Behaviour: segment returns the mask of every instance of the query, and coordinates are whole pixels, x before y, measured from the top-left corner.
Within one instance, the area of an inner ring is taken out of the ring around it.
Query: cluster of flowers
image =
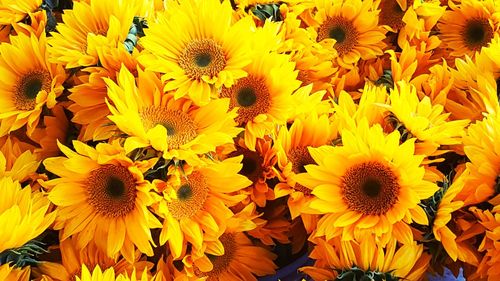
[[[84,281],[245,280],[271,275],[298,257],[308,256],[311,263],[298,269],[304,278],[318,280],[422,280],[429,274],[441,274],[446,267],[456,274],[462,268],[467,280],[500,280],[500,109],[499,102],[500,66],[500,2],[496,0],[299,0],[282,1],[224,0],[0,0],[0,280]]]

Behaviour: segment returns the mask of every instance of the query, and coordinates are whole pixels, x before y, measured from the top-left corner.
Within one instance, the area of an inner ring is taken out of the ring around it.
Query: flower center
[[[268,88],[265,82],[265,78],[257,77],[251,75],[238,80],[238,82],[230,88],[223,88],[222,90],[221,97],[225,97],[230,98],[230,108],[239,107],[236,121],[241,125],[253,120],[258,114],[266,114],[271,105],[271,96]]]
[[[43,90],[50,92],[51,82],[50,74],[45,71],[33,71],[23,76],[16,84],[14,97],[14,102],[16,109],[21,110],[33,110],[36,105],[36,98],[39,92]]]
[[[131,212],[135,207],[136,191],[135,179],[126,167],[116,165],[106,164],[91,172],[88,179],[88,196],[89,204],[94,207],[95,210],[102,215],[110,217],[117,217],[124,216]]]
[[[499,77],[496,81],[497,91],[497,97],[500,102],[500,79]]]
[[[386,213],[397,201],[400,188],[398,182],[398,178],[390,168],[379,162],[365,162],[354,166],[348,169],[342,178],[341,186],[344,200],[350,209],[356,211],[360,212],[366,215],[378,215]]]
[[[379,18],[380,24],[389,26],[396,31],[403,27],[406,24],[402,20],[405,13],[399,4],[396,0],[382,0],[380,4],[380,8],[381,12],[380,11]],[[413,5],[413,0],[407,1],[407,6]]]
[[[463,30],[462,35],[466,44],[469,49],[474,51],[479,50],[484,46],[486,46],[492,39],[494,34],[493,30],[488,21],[488,19],[482,18],[474,18],[467,21]]]
[[[319,42],[327,38],[335,39],[336,41],[334,48],[336,49],[340,56],[342,56],[348,53],[356,46],[358,39],[359,34],[353,23],[349,20],[345,18],[340,16],[327,18],[320,26],[318,32],[318,42]]]
[[[200,172],[194,172],[189,175],[187,179],[182,179],[181,185],[176,188],[177,199],[172,200],[171,202],[167,202],[167,206],[170,212],[174,218],[179,220],[183,218],[189,218],[193,216],[203,207],[208,195],[209,190],[207,186],[206,182],[203,176]]]
[[[305,173],[307,172],[304,166],[311,164],[317,164],[311,156],[307,148],[308,147],[299,147],[290,150],[287,154],[289,160],[292,164],[292,171],[296,174]],[[303,193],[307,195],[311,194],[311,189],[308,188],[296,182],[294,189]]]
[[[195,39],[187,44],[179,59],[179,64],[184,70],[187,76],[188,76],[192,79],[198,80],[205,76],[212,77],[218,75],[218,73],[224,69],[226,65],[226,59],[222,47],[212,39]]]
[[[146,130],[150,129],[157,125],[161,125],[165,127],[167,131],[167,142],[170,149],[178,149],[183,145],[197,137],[197,127],[191,117],[185,112],[178,110],[170,110],[165,108],[152,106],[144,108],[140,113],[143,124]]]
[[[235,157],[243,154],[243,158],[242,162],[243,166],[239,173],[241,175],[245,176],[254,183],[257,182],[263,171],[262,167],[264,160],[262,156],[259,153],[242,148],[238,146],[237,150],[229,154],[228,157]]]

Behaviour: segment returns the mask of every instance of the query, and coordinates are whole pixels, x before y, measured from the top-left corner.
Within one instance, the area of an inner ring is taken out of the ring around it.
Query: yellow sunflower
[[[499,17],[495,17],[494,14],[500,11],[499,7],[495,0],[462,0],[458,5],[452,1],[448,2],[451,9],[446,11],[440,20],[437,26],[444,46],[450,49],[449,55],[456,57],[460,57],[466,55],[472,57],[482,48],[487,46],[499,31],[500,24]]]
[[[62,23],[58,23],[57,28],[57,32],[52,32],[51,36],[48,40],[50,56],[52,61],[63,64],[67,68],[74,68],[78,67],[96,65],[98,61],[106,58],[98,55],[104,49],[109,48],[113,49],[120,48],[124,48],[123,44],[135,17],[141,7],[141,3],[147,3],[138,1],[129,1],[111,0],[107,1],[74,2],[72,9],[64,11],[62,15]]]
[[[361,59],[366,60],[375,58],[383,54],[385,32],[383,28],[378,25],[378,18],[379,10],[373,10],[373,1],[351,0],[336,1],[320,0],[315,1],[318,11],[314,18],[316,23],[313,27],[317,34],[317,41],[321,43],[326,49],[335,49],[338,54],[337,63],[341,66],[349,69]]]
[[[40,9],[41,5],[43,1],[41,0],[21,0],[13,2],[9,0],[0,0],[0,25],[8,25],[19,22],[29,16],[29,14],[33,13]]]
[[[0,280],[25,281],[29,281],[30,279],[30,267],[19,268],[12,266],[8,264],[4,264],[0,265]]]
[[[68,108],[73,114],[72,122],[82,125],[80,132],[80,140],[84,141],[93,140],[103,140],[112,137],[116,132],[116,128],[107,117],[111,113],[105,101],[107,96],[107,86],[104,78],[110,79],[116,81],[119,72],[122,66],[128,68],[130,72],[136,74],[138,61],[136,59],[139,52],[135,51],[131,54],[124,48],[117,49],[100,49],[100,67],[86,67],[75,79],[75,86],[70,89],[69,99],[74,102]]]
[[[339,280],[343,279],[352,280],[378,279],[383,280],[421,280],[427,268],[431,256],[424,254],[422,245],[418,245],[415,241],[400,246],[395,239],[390,239],[385,246],[380,245],[372,235],[364,237],[360,242],[352,241],[343,241],[338,237],[328,242],[322,239],[315,240],[316,245],[309,257],[316,260],[314,266],[308,266],[300,269],[316,280]]]
[[[342,130],[342,146],[324,146],[317,148],[309,148],[309,152],[317,165],[305,165],[306,173],[296,175],[296,182],[312,190],[312,194],[316,196],[310,203],[310,207],[317,210],[316,213],[325,214],[320,220],[314,237],[326,236],[327,241],[336,236],[342,236],[343,240],[357,239],[373,232],[383,243],[391,237],[395,237],[398,241],[409,243],[414,239],[409,224],[414,221],[419,224],[428,225],[428,219],[423,209],[419,205],[420,201],[433,195],[438,188],[435,184],[423,179],[425,170],[421,165],[424,156],[415,155],[414,138],[400,144],[400,133],[395,131],[386,136],[380,125],[368,126],[368,122],[364,121],[354,130]]]
[[[16,36],[11,36],[11,43],[2,43],[0,46],[0,52],[2,55],[0,59],[0,118],[1,122],[0,129],[0,136],[5,135],[27,124],[27,135],[31,134],[39,122],[40,116],[44,107],[52,108],[56,103],[56,98],[62,93],[63,89],[62,83],[65,81],[66,75],[63,68],[58,65],[49,63],[47,60],[48,54],[46,48],[46,39],[44,34],[39,39],[33,35],[29,36],[24,34],[20,34]]]
[[[2,196],[0,199],[0,225],[4,226],[0,229],[0,253],[9,250],[13,250],[22,246],[31,240],[37,237],[51,225],[56,217],[56,212],[49,212],[50,203],[46,196],[40,192],[32,192],[29,186],[23,188],[19,182],[9,177],[2,177],[0,180],[0,190],[2,190]]]
[[[449,70],[454,83],[447,95],[447,99],[445,105],[445,109],[451,113],[454,119],[462,119],[481,120],[486,112],[492,113],[498,111],[498,101],[497,88],[495,78],[495,72],[491,62],[486,59],[485,55],[482,53],[472,59],[467,56],[464,59],[455,59],[455,68]]]
[[[500,135],[500,114],[488,114],[482,121],[478,121],[468,127],[467,134],[463,139],[464,151],[470,162],[466,163],[467,170],[469,173],[466,178],[463,190],[459,194],[457,198],[464,201],[465,205],[469,205],[484,202],[500,191],[500,179],[499,175],[500,169],[500,148],[498,142]]]
[[[207,105],[200,107],[194,105],[192,101],[182,98],[176,100],[171,93],[163,94],[160,81],[154,73],[139,70],[137,85],[133,75],[123,66],[118,75],[118,85],[106,78],[109,89],[108,94],[111,101],[107,103],[112,115],[107,117],[124,133],[128,135],[125,141],[125,150],[129,152],[137,148],[152,146],[156,150],[163,152],[163,157],[167,159],[178,159],[190,161],[199,161],[199,155],[214,151],[217,146],[233,142],[233,138],[242,130],[235,126],[236,110],[229,111],[229,99],[217,99],[209,101]]]
[[[198,105],[206,105],[211,97],[216,97],[219,87],[231,87],[240,78],[246,76],[246,72],[242,68],[250,62],[249,56],[248,35],[251,31],[248,21],[242,21],[232,25],[232,9],[229,1],[207,0],[188,0],[184,1],[167,1],[168,8],[166,12],[158,14],[156,21],[151,23],[139,43],[148,52],[143,52],[139,59],[142,64],[148,69],[163,73],[162,80],[166,82],[165,91],[175,90],[175,98],[187,96]]]
[[[75,281],[162,281],[164,280],[162,276],[157,276],[149,277],[146,270],[141,274],[137,273],[134,271],[130,274],[121,274],[115,273],[115,269],[113,267],[103,270],[97,265],[91,272],[85,265],[82,265],[81,275],[76,277]]]
[[[403,81],[397,83],[390,94],[390,105],[381,105],[387,108],[389,112],[387,120],[389,126],[395,130],[399,130],[403,141],[409,138],[416,138],[415,149],[415,154],[428,156],[441,154],[446,151],[439,150],[440,146],[447,145],[457,145],[461,143],[462,137],[465,133],[465,127],[469,124],[469,120],[460,120],[448,121],[450,113],[445,113],[443,105],[433,105],[429,97],[425,96],[420,100],[417,94],[416,89],[413,85]]]
[[[61,263],[49,262],[42,262],[33,270],[36,276],[42,277],[44,281],[60,281],[75,280],[75,277],[80,275],[82,271],[82,265],[85,265],[89,270],[93,270],[97,265],[102,269],[114,268],[116,274],[125,273],[131,274],[135,269],[138,273],[142,273],[153,267],[151,262],[138,260],[141,256],[139,252],[135,255],[136,259],[131,263],[122,258],[114,257],[108,257],[105,252],[100,251],[96,244],[92,242],[84,248],[78,248],[76,238],[69,238],[60,242],[58,252],[61,256]]]
[[[157,213],[164,218],[163,227],[160,236],[160,245],[168,242],[171,253],[175,259],[179,258],[186,249],[188,242],[192,245],[192,251],[202,251],[202,242],[206,239],[217,237],[222,233],[220,229],[233,214],[229,207],[237,204],[246,198],[247,194],[235,194],[240,190],[251,185],[251,181],[238,173],[242,167],[241,157],[229,158],[220,162],[209,162],[205,165],[194,168],[186,165],[178,168],[172,167],[169,182],[156,182],[157,189],[163,194],[164,198],[158,205]]]
[[[266,53],[254,52],[251,64],[244,68],[248,72],[248,76],[238,80],[231,88],[222,88],[221,97],[225,97],[230,99],[230,109],[237,108],[238,115],[235,121],[241,126],[245,127],[244,137],[246,146],[251,150],[255,150],[256,142],[258,138],[262,138],[273,131],[276,125],[281,125],[285,124],[293,109],[293,105],[291,95],[300,85],[300,81],[296,80],[297,73],[294,69],[294,63],[290,62],[290,56],[273,53]]]
[[[251,211],[255,206],[249,205],[239,213],[227,219],[222,235],[215,241],[205,241],[205,246],[207,250],[203,253],[193,253],[187,256],[183,260],[185,267],[184,272],[188,280],[198,280],[203,277],[206,281],[241,280],[250,281],[257,280],[256,276],[262,276],[274,274],[277,267],[273,261],[277,256],[265,248],[255,245],[244,232],[254,229],[257,226],[251,221],[256,215]]]
[[[16,181],[23,182],[36,175],[36,171],[41,161],[30,151],[28,150],[21,153],[11,154],[5,154],[0,151],[0,177],[9,177]]]
[[[309,203],[313,197],[310,189],[296,182],[295,175],[307,172],[303,166],[316,163],[308,151],[308,147],[317,147],[329,144],[333,140],[337,138],[337,129],[334,123],[329,121],[328,115],[319,115],[314,112],[310,112],[308,116],[295,119],[293,123],[289,129],[285,126],[280,127],[275,143],[275,148],[277,151],[278,165],[280,172],[280,176],[283,182],[276,185],[274,191],[276,198],[289,195],[287,203],[289,208],[292,220],[300,215],[308,232],[312,232],[315,226],[312,222],[317,221],[309,215],[304,213],[303,210],[308,208]]]
[[[126,156],[122,147],[115,141],[111,144],[99,143],[95,149],[78,141],[73,141],[76,152],[59,143],[59,147],[65,156],[45,159],[44,164],[46,169],[59,177],[43,183],[49,190],[49,199],[56,205],[59,212],[54,228],[61,231],[61,240],[65,240],[70,236],[74,235],[80,248],[86,247],[93,239],[101,251],[105,252],[109,257],[113,257],[119,252],[129,261],[134,261],[134,244],[141,252],[150,256],[154,254],[151,246],[152,240],[150,229],[161,227],[161,223],[146,208],[153,203],[153,198],[150,192],[151,186],[149,182],[144,179],[143,173],[155,164],[150,161],[134,162]]]

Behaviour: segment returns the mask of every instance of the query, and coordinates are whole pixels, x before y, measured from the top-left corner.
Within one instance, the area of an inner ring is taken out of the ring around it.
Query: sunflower
[[[82,265],[81,276],[76,276],[76,281],[161,281],[165,280],[162,277],[158,276],[149,277],[146,270],[142,274],[136,273],[134,270],[131,275],[125,274],[120,274],[116,273],[113,267],[103,270],[97,265],[91,272],[85,265]]]
[[[316,280],[363,280],[407,280],[419,280],[423,277],[429,261],[429,256],[423,254],[423,247],[414,241],[400,246],[395,239],[390,239],[385,246],[380,245],[373,236],[366,236],[360,242],[352,241],[343,241],[338,237],[328,242],[318,239],[310,257],[315,260],[314,266],[308,266],[300,269]]]
[[[405,15],[406,10],[410,8],[413,4],[414,0],[376,0],[374,5],[380,9],[379,18],[379,24],[384,25],[390,28],[388,31],[397,32],[406,25],[403,21],[403,18]]]
[[[336,125],[340,135],[344,129],[344,128],[353,129],[365,119],[368,121],[369,125],[378,124],[383,124],[384,120],[384,116],[383,111],[379,105],[388,103],[388,96],[386,88],[382,86],[377,86],[367,82],[362,89],[361,96],[357,102],[354,100],[353,96],[345,91],[341,91],[336,102],[333,103],[333,107],[335,111],[331,119]]]
[[[262,276],[274,274],[277,267],[273,261],[277,256],[268,250],[262,247],[254,245],[244,232],[254,229],[257,226],[251,221],[256,215],[251,211],[255,206],[249,205],[239,213],[227,219],[223,233],[216,241],[205,241],[206,252],[201,254],[195,253],[190,254],[183,260],[185,267],[184,273],[190,277],[188,280],[199,280],[199,278],[204,278],[208,281],[225,280],[257,280],[256,276]]]
[[[491,62],[487,60],[483,53],[471,59],[467,55],[464,59],[455,59],[455,68],[450,70],[452,79],[454,79],[454,83],[447,96],[447,100],[445,104],[445,109],[451,113],[454,119],[470,119],[473,121],[482,119],[485,112],[496,112],[498,108],[498,98],[494,70]]]
[[[277,151],[278,165],[283,182],[276,185],[274,189],[276,198],[289,195],[287,203],[289,208],[292,220],[300,215],[309,233],[316,227],[312,222],[316,220],[309,215],[303,214],[303,210],[308,208],[308,205],[312,198],[310,189],[296,182],[295,175],[307,172],[303,166],[316,163],[308,151],[308,147],[317,147],[331,143],[331,141],[337,138],[337,132],[336,127],[333,123],[329,121],[328,115],[319,115],[314,112],[310,112],[308,116],[295,119],[289,130],[286,126],[281,126],[275,141],[275,148]]]
[[[206,106],[200,107],[194,105],[192,101],[182,98],[176,100],[171,93],[163,94],[161,88],[161,83],[154,73],[139,70],[137,85],[133,75],[123,66],[118,75],[118,85],[106,78],[109,89],[108,94],[111,101],[107,103],[112,115],[107,117],[115,123],[120,130],[129,136],[125,141],[125,148],[128,153],[137,148],[152,146],[155,149],[162,152],[165,159],[178,159],[192,161],[199,160],[198,155],[214,151],[217,146],[233,142],[233,138],[242,130],[235,127],[236,110],[228,111],[229,105],[229,99],[219,99],[211,100]]]
[[[467,261],[466,251],[459,249],[461,245],[455,241],[457,237],[448,226],[452,219],[452,213],[456,211],[462,207],[464,203],[461,201],[456,199],[457,194],[462,190],[464,183],[464,176],[457,176],[451,184],[445,182],[446,186],[440,190],[442,198],[438,202],[437,209],[432,224],[432,231],[436,240],[441,242],[445,250],[453,261],[456,261],[458,257],[461,261]]]
[[[393,237],[402,242],[409,243],[414,239],[409,224],[413,221],[419,224],[428,224],[428,219],[423,209],[418,205],[420,201],[433,195],[438,188],[435,184],[423,179],[425,170],[421,165],[424,156],[414,155],[415,146],[413,138],[400,144],[400,133],[395,131],[385,136],[380,125],[368,126],[366,119],[354,130],[343,129],[342,134],[342,146],[324,146],[317,148],[309,148],[309,152],[317,165],[305,165],[306,173],[296,175],[296,182],[312,190],[312,194],[316,196],[310,203],[310,207],[317,210],[316,213],[325,214],[320,220],[314,237],[326,236],[326,240],[341,235],[343,240],[349,240],[356,239],[373,232],[379,238],[382,243]]]
[[[137,61],[136,59],[138,52],[129,53],[125,48],[119,48],[117,49],[106,49],[102,50],[100,62],[101,67],[87,67],[77,76],[75,86],[68,90],[71,92],[68,98],[75,103],[70,104],[68,108],[73,114],[72,122],[82,125],[80,132],[80,140],[84,141],[93,140],[103,140],[112,137],[117,130],[107,117],[111,113],[105,101],[107,96],[107,86],[104,78],[110,79],[116,82],[117,75],[123,65],[128,68],[131,73],[137,74]]]
[[[142,252],[150,256],[154,254],[150,244],[153,240],[149,229],[161,227],[161,223],[146,208],[153,203],[153,198],[150,192],[151,184],[144,179],[143,173],[155,164],[150,161],[134,162],[126,156],[122,147],[115,141],[111,144],[99,143],[95,149],[77,141],[73,141],[76,152],[59,143],[59,147],[65,156],[49,158],[44,161],[45,168],[52,173],[60,177],[43,183],[49,190],[49,199],[56,205],[59,212],[54,228],[61,231],[61,240],[65,240],[70,236],[74,235],[80,248],[87,246],[91,240],[95,241],[99,249],[104,252],[110,257],[114,257],[117,253],[121,253],[129,262],[134,260],[134,245]]]
[[[98,61],[106,58],[98,56],[100,52],[107,48],[122,48],[126,37],[133,22],[134,17],[141,7],[141,1],[127,1],[113,0],[107,1],[74,2],[72,9],[63,11],[62,22],[57,24],[57,32],[51,32],[51,36],[48,40],[50,57],[52,61],[62,64],[67,68],[72,68],[96,65]]]
[[[33,35],[29,36],[24,34],[20,34],[16,36],[11,36],[11,43],[2,43],[0,46],[0,52],[2,55],[0,59],[0,74],[1,78],[0,95],[2,98],[0,101],[0,118],[1,122],[0,129],[0,136],[3,136],[27,124],[27,135],[31,134],[39,122],[40,116],[44,107],[52,108],[56,103],[56,98],[62,93],[63,88],[62,84],[66,77],[64,70],[58,65],[49,63],[47,60],[46,39],[44,34],[39,39]]]
[[[43,0],[21,0],[13,2],[9,0],[0,0],[0,25],[8,25],[19,22],[40,9]]]
[[[56,212],[48,212],[50,204],[49,200],[40,192],[32,192],[29,186],[23,188],[19,182],[5,176],[0,179],[0,190],[2,190],[2,196],[0,202],[0,224],[2,227],[0,233],[0,253],[9,250],[14,250],[24,245],[31,240],[36,238],[50,226],[56,217]]]
[[[243,167],[238,173],[248,178],[253,184],[246,188],[246,190],[250,195],[249,199],[260,207],[264,207],[269,200],[273,200],[275,198],[273,190],[269,185],[269,182],[276,177],[276,173],[273,168],[277,161],[276,152],[272,147],[272,139],[267,137],[257,140],[256,144],[255,151],[250,150],[245,144],[243,138],[239,138],[235,141],[234,148],[229,154],[223,158],[230,158],[242,155],[243,157],[242,161]]]
[[[39,166],[40,162],[37,158],[31,151],[28,150],[21,153],[11,154],[5,154],[2,152],[0,152],[0,177],[9,177],[16,181],[23,182],[27,181],[30,177],[34,177]]]
[[[86,266],[89,270],[93,270],[97,265],[102,269],[114,268],[116,274],[125,273],[131,274],[135,270],[140,273],[152,267],[152,263],[145,261],[140,261],[141,253],[136,253],[136,258],[133,263],[129,263],[125,259],[116,257],[112,258],[107,256],[105,253],[100,251],[96,245],[92,242],[81,250],[77,245],[77,240],[74,238],[69,238],[60,242],[59,249],[61,257],[61,263],[47,262],[43,262],[37,265],[37,268],[33,270],[37,276],[43,278],[47,281],[60,281],[75,280],[75,277],[80,275],[82,271],[82,265]]]
[[[461,139],[465,132],[465,127],[469,124],[469,120],[461,120],[447,121],[450,113],[444,113],[444,107],[441,105],[433,105],[428,97],[423,97],[420,101],[417,94],[416,89],[412,84],[400,80],[390,94],[390,106],[386,106],[389,112],[387,120],[390,127],[401,132],[402,141],[414,137],[416,138],[415,150],[415,154],[430,156],[445,153],[439,150],[440,146],[447,145],[457,145],[461,143]]]
[[[0,280],[27,281],[31,280],[30,279],[30,267],[19,268],[12,266],[8,264],[3,264],[1,265],[0,266]]]
[[[248,76],[238,80],[231,88],[222,88],[221,97],[230,98],[230,109],[237,108],[238,115],[235,121],[241,126],[245,127],[244,137],[246,146],[251,150],[255,150],[256,140],[273,131],[276,125],[285,124],[292,111],[292,105],[291,94],[299,87],[300,83],[296,78],[298,73],[294,69],[294,63],[290,62],[290,56],[273,53],[264,53],[254,52],[252,63],[244,68],[248,72]]]
[[[443,16],[440,20],[437,26],[444,46],[450,49],[449,55],[456,57],[467,55],[471,57],[482,48],[487,46],[498,32],[500,25],[499,18],[493,16],[500,11],[494,0],[462,0],[460,4],[456,4],[451,1],[449,6],[451,9],[445,12]]]
[[[479,222],[484,228],[485,234],[477,250],[484,253],[482,259],[477,267],[477,270],[467,279],[474,280],[485,280],[492,281],[500,279],[500,262],[498,258],[500,251],[498,245],[500,241],[500,208],[498,204],[491,210],[481,210],[475,207],[472,207],[471,211],[475,214]]]
[[[313,27],[317,34],[317,41],[321,43],[324,47],[331,50],[335,49],[338,54],[337,63],[342,67],[350,69],[361,59],[366,60],[375,58],[382,55],[385,44],[382,42],[385,37],[385,32],[382,28],[378,26],[378,16],[379,10],[373,10],[373,1],[351,0],[336,1],[316,0],[316,6],[318,10],[314,18],[316,23]]]
[[[242,168],[241,157],[229,158],[220,162],[209,162],[205,165],[193,168],[186,165],[178,168],[174,166],[168,171],[171,175],[168,182],[156,182],[157,189],[164,195],[164,200],[160,201],[157,210],[157,214],[164,218],[163,227],[160,236],[160,245],[168,242],[171,253],[177,260],[186,249],[188,241],[192,246],[192,251],[202,251],[202,243],[205,239],[217,237],[221,233],[220,229],[233,214],[229,207],[237,204],[246,198],[247,194],[234,194],[250,185],[251,181],[237,172]]]
[[[500,136],[500,114],[488,114],[482,121],[478,121],[468,127],[467,134],[463,139],[464,151],[470,162],[466,163],[467,170],[470,174],[466,177],[464,187],[457,197],[459,199],[464,201],[465,205],[469,205],[484,202],[500,192],[500,179],[499,175],[500,169],[500,148],[497,140]]]
[[[242,68],[250,62],[249,55],[248,35],[251,31],[247,21],[231,24],[233,11],[228,1],[208,0],[188,0],[178,2],[172,1],[167,2],[168,11],[158,14],[157,21],[151,23],[139,43],[148,52],[143,52],[139,60],[147,69],[163,73],[162,80],[167,82],[164,89],[166,91],[174,90],[176,98],[187,96],[198,105],[206,105],[212,97],[216,97],[219,87],[231,87],[240,78],[246,76],[246,72]]]
[[[68,120],[63,105],[57,104],[52,110],[53,116],[44,116],[44,128],[36,128],[31,138],[41,146],[34,151],[40,159],[46,159],[44,158],[59,156],[60,152],[57,142],[58,140],[67,145],[64,141],[71,138],[75,130],[71,131],[72,127]]]

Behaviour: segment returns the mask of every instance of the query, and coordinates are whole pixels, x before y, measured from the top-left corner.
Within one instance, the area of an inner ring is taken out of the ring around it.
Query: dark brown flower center
[[[150,129],[157,125],[161,125],[165,127],[167,131],[167,142],[170,149],[178,149],[183,145],[196,138],[197,136],[197,127],[191,117],[185,112],[178,110],[172,110],[160,107],[155,107],[151,106],[142,109],[140,113],[143,124],[146,129]]]
[[[262,167],[264,160],[262,156],[257,152],[248,150],[238,146],[237,150],[229,154],[228,157],[235,157],[243,154],[243,158],[242,162],[243,166],[239,173],[240,174],[245,176],[254,183],[258,181],[259,177],[262,175],[263,171]]]
[[[50,73],[43,71],[34,71],[22,76],[16,84],[14,97],[14,104],[18,110],[33,110],[36,105],[36,98],[39,92],[43,90],[50,92],[51,82]]]
[[[336,41],[334,48],[336,49],[340,56],[342,56],[348,53],[357,45],[359,33],[358,32],[352,21],[340,16],[327,18],[320,26],[318,30],[318,36],[317,40],[319,42],[327,38],[335,39]]]
[[[287,154],[289,160],[292,164],[292,171],[296,174],[303,173],[307,172],[304,166],[311,164],[317,164],[311,156],[307,148],[308,147],[299,147],[290,150]],[[296,182],[294,189],[298,191],[302,192],[307,195],[311,194],[311,189],[308,188]]]
[[[190,78],[198,80],[205,76],[212,77],[218,75],[218,73],[224,69],[226,65],[226,58],[223,49],[217,42],[212,39],[195,39],[187,44],[178,61],[181,67]]]
[[[251,75],[238,80],[238,82],[230,88],[223,88],[222,90],[221,97],[225,97],[230,98],[230,108],[239,107],[236,121],[241,125],[253,120],[258,114],[266,114],[271,105],[271,96],[268,88],[265,82],[265,78],[257,77]]]
[[[176,189],[177,199],[172,200],[171,202],[167,202],[167,206],[170,212],[175,219],[189,218],[193,216],[203,207],[208,195],[209,189],[206,183],[204,176],[199,172],[194,172],[187,176],[187,180],[182,178],[181,184]]]
[[[135,208],[136,190],[135,180],[133,176],[126,167],[117,165],[107,164],[91,172],[87,181],[88,189],[88,196],[89,204],[94,207],[95,210],[102,215],[110,217],[116,217],[125,216]]]
[[[478,51],[483,47],[488,45],[493,37],[494,32],[487,19],[483,18],[474,18],[469,20],[465,23],[465,27],[462,33],[463,38],[465,43],[470,50]]]
[[[386,213],[397,202],[400,189],[398,182],[398,178],[389,167],[379,162],[374,161],[361,163],[349,168],[345,173],[343,177],[341,186],[344,200],[350,209],[356,211],[360,212],[366,215],[380,215]]]

